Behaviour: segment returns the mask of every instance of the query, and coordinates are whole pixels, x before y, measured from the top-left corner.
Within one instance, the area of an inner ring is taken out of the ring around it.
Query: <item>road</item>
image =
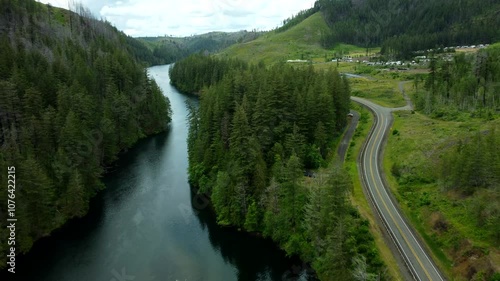
[[[383,147],[392,123],[392,111],[406,109],[404,110],[413,109],[411,104],[401,108],[386,108],[378,105],[365,99],[355,97],[351,97],[352,100],[368,108],[373,114],[375,119],[367,140],[360,153],[360,173],[366,190],[370,200],[401,256],[409,271],[415,280],[427,280],[438,281],[445,280],[424,249],[424,247],[420,240],[416,238],[413,231],[405,220],[400,212],[394,199],[390,195],[388,189],[385,185],[384,176],[382,172],[381,163]],[[401,90],[403,84],[399,84]]]
[[[358,112],[351,110],[352,117],[349,117],[350,119],[348,127],[343,137],[337,150],[338,157],[339,161],[341,164],[344,162],[346,155],[348,149],[352,138],[355,132],[360,116]]]

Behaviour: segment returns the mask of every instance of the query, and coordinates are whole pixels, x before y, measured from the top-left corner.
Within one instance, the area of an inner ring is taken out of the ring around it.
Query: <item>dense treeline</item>
[[[322,280],[369,280],[361,277],[374,278],[374,273],[380,273],[383,266],[370,235],[367,222],[360,218],[355,209],[350,205],[348,197],[352,184],[346,172],[338,168],[332,168],[330,174],[322,173],[313,178],[304,177],[305,168],[318,168],[331,155],[334,137],[340,134],[346,124],[346,118],[349,108],[349,87],[347,79],[341,77],[336,70],[316,73],[312,68],[298,69],[282,64],[267,68],[262,65],[249,65],[202,56],[188,58],[189,63],[178,62],[172,69],[172,80],[173,84],[194,83],[194,76],[211,78],[206,72],[221,64],[227,67],[220,81],[201,90],[199,109],[192,108],[190,119],[190,132],[188,137],[190,182],[201,192],[210,196],[217,216],[218,223],[260,232],[274,240],[291,255],[300,255],[303,260],[311,264]]]
[[[417,94],[415,98],[417,108],[427,114],[431,114],[436,117],[454,119],[464,112],[469,112],[474,115],[482,115],[482,117],[491,118],[493,114],[500,106],[500,46],[495,45],[471,55],[460,54],[453,57],[453,61],[432,59],[430,63],[430,72],[424,82],[420,77],[417,77],[414,83],[417,90]]]
[[[329,47],[341,42],[369,47],[382,46],[382,53],[409,57],[415,50],[424,50],[438,46],[452,46],[468,44],[491,43],[500,40],[500,31],[492,26],[500,26],[500,19],[496,12],[500,7],[500,2],[496,0],[481,1],[469,0],[454,1],[444,0],[423,0],[419,1],[399,0],[368,0],[364,1],[342,0],[318,0],[314,6],[320,9],[331,28],[331,32],[323,35],[322,43]]]
[[[303,10],[299,12],[295,15],[291,17],[284,20],[283,21],[283,25],[275,29],[276,32],[283,32],[298,24],[309,17],[320,10],[318,8],[317,6],[314,7],[309,9]]]
[[[109,24],[71,12],[40,4],[34,1],[12,1],[0,0],[0,165],[2,172],[0,176],[0,234],[1,266],[5,266],[5,252],[7,245],[3,239],[8,236],[5,225],[7,218],[7,194],[15,194],[15,215],[18,220],[16,227],[16,253],[28,251],[36,239],[46,235],[69,219],[83,215],[87,212],[89,199],[104,187],[100,178],[122,149],[128,148],[140,138],[165,130],[170,118],[169,102],[153,80],[148,79],[146,72],[127,50],[126,43],[128,39]],[[7,191],[7,167],[15,166],[15,191]]]
[[[176,63],[175,66],[170,69],[169,75],[171,79],[171,84],[175,86],[179,91],[192,94],[197,93],[203,88],[218,83],[230,69],[231,71],[248,68],[247,64],[240,60],[232,59],[221,60],[210,56],[206,56],[202,54],[194,54]]]

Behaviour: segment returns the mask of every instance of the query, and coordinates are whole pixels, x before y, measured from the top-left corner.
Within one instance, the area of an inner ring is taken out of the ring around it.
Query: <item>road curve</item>
[[[445,280],[426,252],[401,214],[397,206],[388,192],[388,188],[385,187],[380,162],[382,158],[381,153],[387,134],[390,129],[392,122],[392,116],[391,112],[396,109],[386,108],[364,99],[356,97],[351,97],[352,100],[368,108],[373,114],[375,118],[374,123],[368,136],[367,140],[360,153],[360,170],[362,181],[374,207],[401,256],[414,279],[423,281],[425,280],[440,281]]]

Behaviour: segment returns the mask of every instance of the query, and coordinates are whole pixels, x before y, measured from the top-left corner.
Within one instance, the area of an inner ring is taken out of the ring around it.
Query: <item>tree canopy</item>
[[[171,72],[172,83],[199,94],[200,108],[192,108],[190,116],[190,130],[188,139],[189,159],[189,177],[191,184],[210,197],[220,225],[231,226],[262,233],[275,241],[290,255],[298,255],[306,262],[311,263],[322,280],[355,280],[355,271],[364,276],[382,272],[383,266],[368,230],[367,224],[350,204],[347,198],[353,186],[345,170],[330,167],[317,178],[304,177],[306,169],[313,169],[325,166],[334,154],[335,137],[341,134],[345,126],[350,105],[350,93],[347,79],[340,76],[334,68],[323,72],[314,71],[312,67],[297,69],[285,64],[278,64],[267,68],[263,65],[249,65],[237,60],[225,60],[201,55],[197,55],[176,63]]]
[[[75,8],[76,13],[41,4],[34,1],[16,1],[0,0],[0,153],[1,181],[7,184],[7,167],[14,166],[16,171],[16,187],[15,194],[17,226],[17,247],[22,252],[28,251],[35,240],[46,235],[69,219],[86,215],[89,199],[104,187],[100,179],[120,151],[133,145],[138,139],[165,130],[170,120],[170,104],[154,80],[149,79],[142,63],[137,60],[126,43],[131,40],[108,23],[96,20],[82,7]],[[7,185],[3,183],[0,187],[0,236],[6,237],[7,207]],[[4,253],[8,243],[1,243],[0,252]],[[0,260],[3,268],[5,257],[2,253]]]

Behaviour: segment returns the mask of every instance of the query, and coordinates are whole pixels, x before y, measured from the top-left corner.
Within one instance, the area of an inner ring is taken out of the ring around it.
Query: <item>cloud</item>
[[[236,31],[244,29],[249,30],[255,29],[262,30],[268,30],[279,26],[283,20],[302,10],[313,6],[314,0],[277,0],[271,1],[265,0],[132,0],[81,0],[82,4],[87,7],[98,17],[105,18],[119,29],[132,36],[152,36],[165,35],[186,36],[204,33],[210,31]],[[49,2],[53,5],[67,8],[68,0],[40,0],[45,3]]]

